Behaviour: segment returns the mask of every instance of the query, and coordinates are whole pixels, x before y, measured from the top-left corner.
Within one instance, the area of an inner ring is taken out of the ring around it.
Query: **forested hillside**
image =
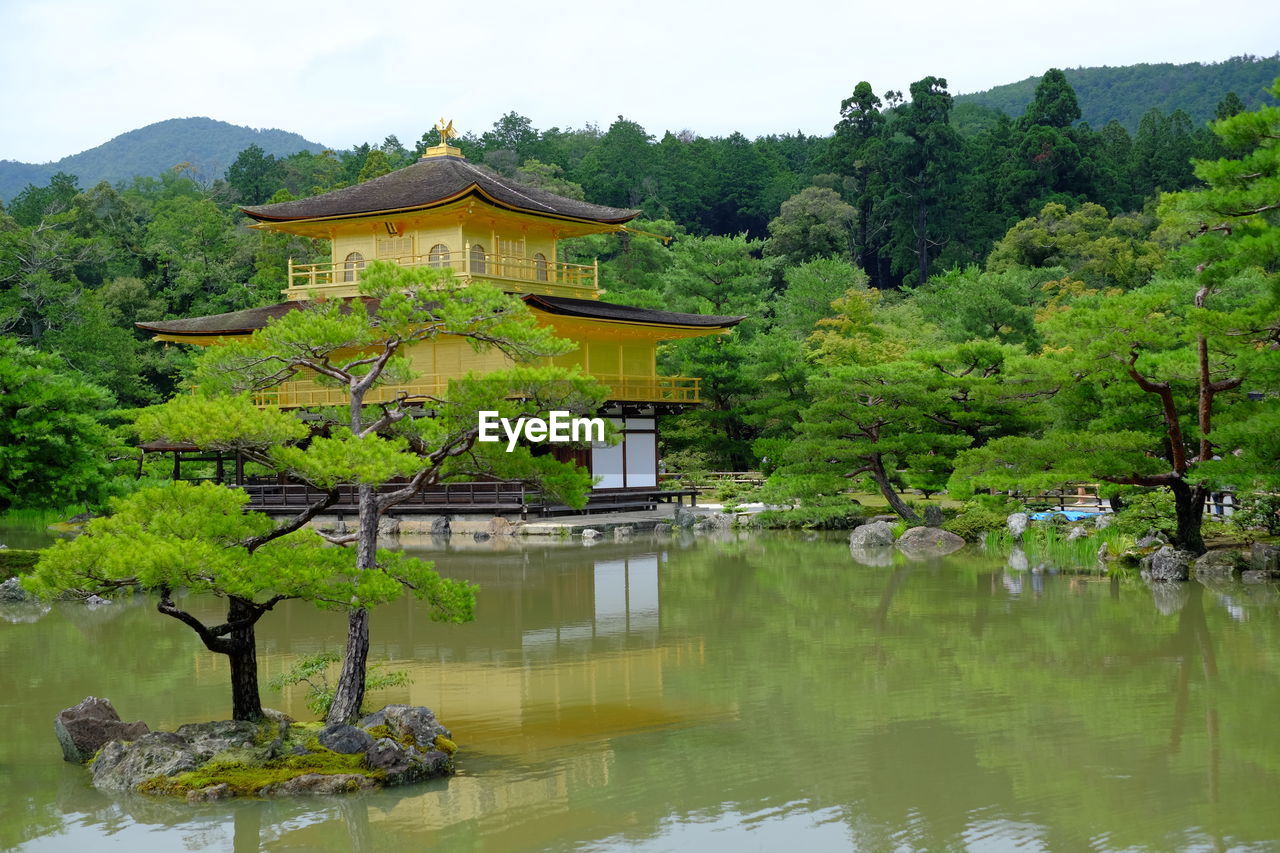
[[[1271,83],[1280,73],[1280,54],[1270,57],[1241,56],[1217,63],[1153,64],[1065,69],[1066,78],[1077,94],[1083,120],[1098,129],[1114,119],[1133,134],[1149,110],[1156,109],[1166,114],[1182,109],[1197,127],[1215,118],[1217,103],[1230,92],[1234,92],[1249,110],[1275,101],[1267,93]],[[1018,82],[995,87],[989,90],[956,96],[956,105],[973,104],[997,110],[1009,116],[1020,115],[1032,99],[1042,77],[1034,76]]]
[[[832,136],[703,137],[687,132],[656,137],[622,116],[608,128],[538,129],[529,118],[508,112],[487,131],[455,139],[471,161],[521,182],[595,202],[643,209],[638,228],[674,237],[672,244],[629,232],[562,241],[563,261],[599,262],[607,299],[627,304],[747,318],[732,334],[670,343],[661,354],[662,374],[702,377],[703,406],[667,420],[662,433],[668,469],[772,470],[770,499],[799,506],[817,524],[847,515],[850,482],[881,490],[905,519],[913,516],[900,492],[1030,487],[1070,481],[1101,482],[1131,494],[1158,487],[1177,504],[1181,541],[1193,548],[1190,507],[1208,483],[1280,485],[1280,400],[1264,393],[1280,386],[1280,182],[1280,106],[1249,112],[1229,94],[1217,102],[1215,127],[1197,126],[1184,110],[1146,115],[1133,135],[1117,122],[1091,129],[1064,72],[1050,68],[1022,113],[958,133],[946,79],[930,76],[882,96],[866,81],[832,109]],[[288,260],[327,258],[328,245],[249,229],[238,205],[285,200],[362,182],[412,163],[437,136],[432,130],[410,148],[393,137],[349,151],[274,155],[253,144],[208,186],[174,171],[113,187],[105,182],[87,187],[64,173],[18,194],[0,215],[0,328],[15,345],[48,353],[79,379],[104,388],[95,406],[134,406],[162,399],[181,385],[188,358],[181,347],[161,347],[137,334],[134,321],[202,315],[277,302]]]
[[[272,129],[254,129],[201,117],[170,119],[122,134],[99,146],[52,163],[40,164],[0,161],[0,199],[11,200],[28,184],[43,184],[58,172],[76,176],[82,186],[91,186],[103,180],[113,184],[140,176],[155,176],[180,164],[187,164],[198,181],[209,182],[223,175],[227,167],[243,149],[255,144],[270,154],[285,155],[302,150],[320,152],[324,147],[294,133]]]

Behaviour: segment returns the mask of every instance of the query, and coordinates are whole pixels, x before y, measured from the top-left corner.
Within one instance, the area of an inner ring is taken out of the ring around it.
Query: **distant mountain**
[[[1280,74],[1280,56],[1266,58],[1247,56],[1237,57],[1218,63],[1158,64],[1064,69],[1065,76],[1076,92],[1084,120],[1097,130],[1115,118],[1131,132],[1135,132],[1143,114],[1152,108],[1158,108],[1167,115],[1178,109],[1186,111],[1197,125],[1213,119],[1217,104],[1228,92],[1235,91],[1248,109],[1276,103],[1264,92]],[[973,104],[998,110],[1014,118],[1021,116],[1030,101],[1041,78],[1037,76],[981,92],[956,96],[956,105]]]
[[[319,152],[326,147],[293,133],[275,129],[254,129],[202,117],[165,120],[122,134],[99,146],[52,163],[32,164],[6,160],[0,162],[0,199],[10,200],[28,184],[44,185],[58,171],[78,176],[80,188],[88,188],[103,180],[113,183],[130,180],[134,177],[158,175],[180,163],[189,162],[196,170],[197,177],[207,181],[219,178],[243,149],[255,143],[270,155],[285,156],[304,150]]]

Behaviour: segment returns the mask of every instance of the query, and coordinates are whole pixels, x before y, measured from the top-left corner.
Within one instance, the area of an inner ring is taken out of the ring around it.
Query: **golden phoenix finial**
[[[439,145],[448,145],[449,139],[458,136],[458,132],[455,128],[452,119],[447,122],[442,116],[435,125],[440,137]]]

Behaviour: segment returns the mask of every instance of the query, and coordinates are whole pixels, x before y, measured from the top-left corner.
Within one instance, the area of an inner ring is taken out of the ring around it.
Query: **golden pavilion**
[[[658,488],[657,417],[699,403],[699,381],[696,377],[664,376],[657,373],[657,346],[667,340],[726,333],[743,317],[698,315],[640,308],[602,301],[598,265],[568,264],[557,259],[561,239],[621,231],[641,211],[601,206],[525,186],[471,164],[448,140],[452,127],[441,125],[441,141],[414,164],[363,183],[300,200],[242,208],[258,228],[329,241],[329,262],[289,265],[285,301],[269,306],[197,318],[137,323],[160,341],[205,345],[250,334],[313,298],[355,298],[364,265],[376,259],[406,266],[450,267],[460,279],[486,281],[522,298],[540,322],[579,345],[576,350],[552,361],[561,366],[578,365],[612,390],[601,414],[614,420],[624,438],[618,445],[598,445],[571,456],[598,477],[593,504],[606,497],[651,495]],[[477,354],[462,340],[446,339],[419,343],[408,354],[420,377],[409,386],[387,386],[367,400],[374,403],[403,391],[413,395],[442,392],[451,378],[504,367],[507,357],[496,350]],[[296,408],[343,403],[342,394],[303,379],[285,383],[259,396],[260,404]]]

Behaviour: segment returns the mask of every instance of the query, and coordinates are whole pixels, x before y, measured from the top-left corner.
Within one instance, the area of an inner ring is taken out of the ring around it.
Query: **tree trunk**
[[[255,628],[251,626],[233,631],[229,636],[230,649],[227,653],[229,663],[232,692],[232,719],[256,722],[264,717],[259,691]],[[232,597],[229,601],[228,622],[252,618],[255,614],[242,599]]]
[[[369,648],[369,612],[365,609],[357,609],[349,612],[347,640],[342,668],[336,688],[333,702],[326,717],[326,722],[330,724],[353,724],[359,717],[364,698],[366,666]]]
[[[1201,529],[1206,493],[1205,487],[1198,485],[1190,485],[1180,478],[1169,485],[1174,495],[1177,524],[1173,545],[1178,549],[1202,555],[1207,550],[1202,536]]]
[[[369,615],[366,609],[357,609],[349,612],[348,631],[343,664],[335,692],[334,700],[326,717],[328,723],[354,723],[359,716],[365,692],[366,667],[369,648]],[[360,485],[358,489],[359,510],[356,570],[365,570],[375,567],[379,518],[376,493],[372,485]]]
[[[926,203],[922,200],[917,203],[917,247],[919,280],[915,282],[917,286],[923,286],[927,280],[929,263],[928,252],[927,225],[927,208]]]
[[[889,480],[881,457],[877,453],[871,463],[871,474],[890,506],[902,519],[910,524],[921,524],[922,520],[899,496]]]

